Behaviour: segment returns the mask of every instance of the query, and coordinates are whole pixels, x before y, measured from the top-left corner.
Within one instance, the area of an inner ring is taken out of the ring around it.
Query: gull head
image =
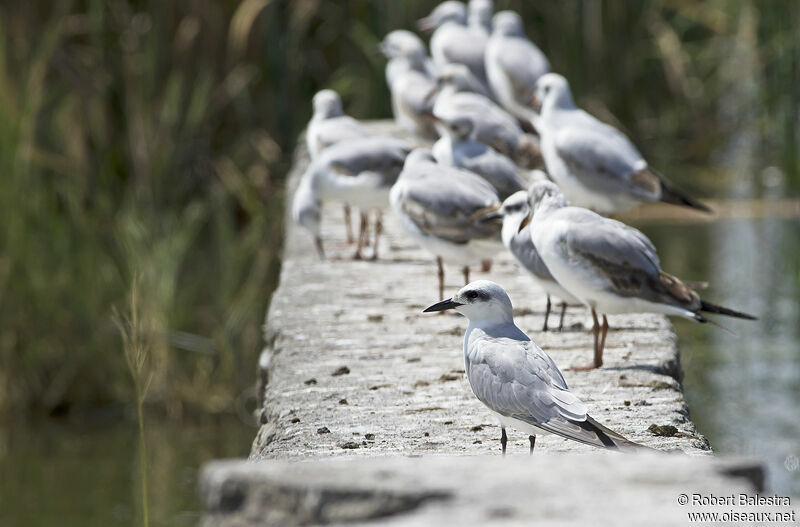
[[[453,297],[439,302],[425,309],[424,312],[443,311],[449,309],[453,309],[465,316],[472,322],[483,322],[488,324],[513,322],[513,311],[511,302],[506,292],[500,285],[488,280],[478,280],[466,285]]]
[[[525,36],[523,22],[519,14],[513,11],[507,10],[505,11],[500,11],[494,16],[492,26],[492,34],[496,34],[506,36]]]
[[[557,185],[551,181],[547,180],[539,180],[532,183],[528,190],[528,202],[529,212],[526,218],[520,224],[518,228],[518,232],[525,228],[537,213],[542,211],[561,208],[568,206],[568,202]]]
[[[485,28],[487,31],[491,31],[492,19],[492,15],[494,7],[492,0],[470,0],[468,4],[468,19],[470,24],[479,26]]]
[[[327,89],[317,92],[313,97],[312,101],[314,116],[323,119],[344,115],[341,98],[334,90]]]
[[[424,44],[420,38],[410,31],[404,30],[394,30],[385,36],[379,47],[384,56],[389,59],[401,57],[406,57],[412,59],[424,59],[427,53]]]
[[[521,190],[509,196],[503,203],[499,211],[503,218],[502,235],[502,239],[505,246],[509,247],[514,235],[521,231],[520,224],[528,217],[529,213],[528,195],[527,191]]]
[[[461,2],[454,0],[448,0],[440,4],[433,10],[429,16],[421,19],[417,22],[418,29],[425,32],[431,31],[449,22],[453,22],[460,25],[465,25],[467,20],[466,6]]]
[[[567,80],[561,75],[554,73],[548,73],[539,78],[535,87],[533,106],[538,109],[539,113],[543,114],[552,109],[570,109],[575,107],[571,92]]]

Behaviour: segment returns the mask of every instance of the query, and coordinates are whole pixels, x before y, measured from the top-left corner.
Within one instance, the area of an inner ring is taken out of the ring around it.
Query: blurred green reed
[[[188,410],[231,412],[252,380],[265,310],[277,278],[282,228],[283,179],[294,143],[310,114],[309,99],[316,90],[329,86],[342,93],[348,112],[362,118],[388,117],[390,107],[377,45],[386,31],[412,27],[436,2],[379,0],[276,0],[147,2],[130,0],[59,0],[9,3],[0,6],[0,364],[0,414],[57,414],[132,401],[132,389],[110,309],[125,304],[134,274],[139,274],[139,305],[150,323],[147,338],[154,374],[146,402],[176,417]],[[568,76],[579,103],[602,118],[616,119],[657,167],[677,183],[705,195],[730,196],[743,177],[756,184],[747,197],[759,197],[768,165],[779,168],[786,193],[800,189],[798,152],[800,63],[800,5],[791,0],[750,1],[626,0],[497,1],[497,8],[514,8],[524,16],[528,35],[549,55],[554,69]],[[744,177],[724,169],[742,150],[750,158]]]

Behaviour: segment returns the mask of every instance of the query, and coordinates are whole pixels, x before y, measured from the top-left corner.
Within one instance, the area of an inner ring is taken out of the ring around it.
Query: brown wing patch
[[[478,221],[485,216],[486,216],[499,210],[501,206],[500,202],[496,202],[488,206],[478,209],[472,213],[469,217],[470,221]]]
[[[696,292],[678,278],[661,271],[659,274],[659,282],[667,295],[676,301],[690,309],[698,309],[700,305],[700,299]]]

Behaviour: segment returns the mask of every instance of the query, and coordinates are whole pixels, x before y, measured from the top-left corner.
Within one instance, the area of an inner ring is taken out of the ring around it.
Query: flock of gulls
[[[465,370],[474,394],[497,416],[502,429],[501,444],[505,454],[507,425],[529,435],[532,453],[536,435],[550,433],[595,446],[621,450],[641,447],[590,418],[586,406],[571,392],[554,361],[514,324],[511,302],[503,287],[486,280],[470,281],[470,266],[481,265],[486,272],[499,251],[508,250],[548,296],[543,331],[547,331],[552,297],[560,301],[560,330],[567,305],[582,305],[590,310],[593,321],[593,363],[572,369],[582,370],[602,367],[609,313],[663,313],[707,323],[706,312],[752,320],[756,317],[707,302],[689,284],[661,270],[655,246],[642,232],[610,217],[643,203],[664,202],[710,213],[709,207],[676,189],[654,170],[624,133],[575,106],[567,79],[553,71],[544,53],[526,37],[522,18],[514,11],[493,12],[492,0],[444,1],[418,23],[419,30],[432,31],[428,49],[416,33],[400,29],[387,34],[379,47],[387,59],[386,76],[396,123],[413,137],[415,141],[377,134],[344,112],[338,93],[323,89],[313,97],[313,113],[306,136],[311,161],[293,198],[292,219],[312,233],[320,258],[325,256],[320,226],[323,202],[343,203],[349,243],[356,243],[355,259],[361,259],[369,238],[369,213],[374,214],[371,258],[377,258],[383,211],[389,206],[408,235],[436,258],[440,299],[444,298],[444,263],[462,268],[465,285],[456,295],[430,306],[425,312],[453,309],[470,319],[464,340]],[[356,239],[350,227],[350,207],[359,211],[359,231]]]

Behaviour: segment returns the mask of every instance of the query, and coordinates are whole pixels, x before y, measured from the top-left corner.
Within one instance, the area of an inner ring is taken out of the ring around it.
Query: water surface
[[[757,315],[761,320],[754,322],[716,316],[714,320],[733,331],[735,335],[709,324],[703,325],[673,318],[679,338],[686,396],[693,420],[702,434],[706,435],[716,453],[753,456],[765,461],[768,470],[767,485],[774,492],[800,496],[800,475],[797,460],[800,454],[800,414],[797,405],[800,397],[800,219],[764,218],[725,219],[709,223],[668,223],[639,225],[656,244],[665,270],[680,277],[693,280],[708,280],[711,284],[701,295],[710,301]]]
[[[134,423],[123,422],[76,426],[57,422],[44,422],[0,431],[0,524],[4,526],[48,527],[56,525],[64,527],[106,527],[112,525],[142,525],[139,518],[138,431]],[[234,418],[216,419],[207,417],[202,424],[176,424],[153,420],[146,425],[149,467],[150,526],[192,526],[198,523],[201,508],[197,496],[198,471],[200,466],[211,459],[248,456],[255,429]]]

